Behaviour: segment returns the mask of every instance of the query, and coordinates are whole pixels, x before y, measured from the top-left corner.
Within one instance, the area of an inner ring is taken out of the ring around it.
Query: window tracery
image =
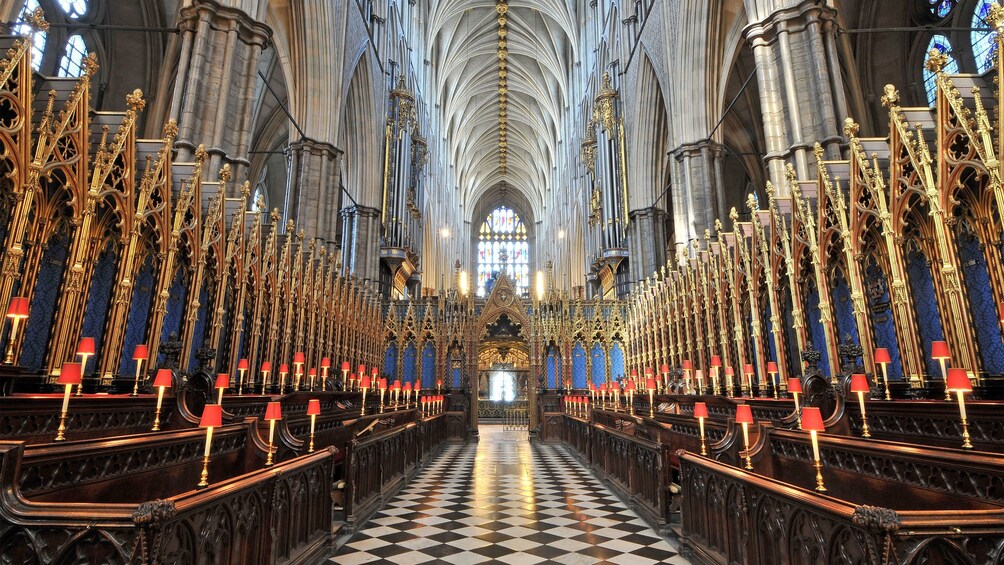
[[[35,33],[32,48],[32,66],[35,71],[67,78],[79,77],[83,72],[83,62],[91,50],[87,45],[95,39],[89,36],[86,38],[79,33],[66,34],[65,24],[74,24],[90,16],[91,0],[25,0],[13,27],[15,34],[27,36],[32,32],[28,22],[31,15],[40,8],[44,11],[46,20],[52,23],[64,23],[64,28]],[[44,57],[48,51],[52,52],[49,58]]]
[[[971,26],[970,39],[973,55],[976,62],[977,70],[981,75],[990,69],[994,56],[994,47],[993,32],[988,29],[989,25],[985,20],[995,0],[979,0],[973,14]]]
[[[521,294],[528,293],[530,279],[529,268],[529,249],[526,227],[515,211],[505,206],[500,206],[491,212],[481,225],[478,234],[477,253],[476,296],[484,297],[499,274],[504,271],[509,272]]]
[[[923,74],[925,91],[929,105],[933,106],[935,104],[937,88],[936,74],[927,69],[926,64],[932,50],[937,50],[947,56],[947,62],[943,68],[944,72],[950,74],[957,74],[960,72],[958,62],[952,54],[952,47],[950,41],[945,35],[937,34],[932,37],[925,51],[927,54],[924,60]]]

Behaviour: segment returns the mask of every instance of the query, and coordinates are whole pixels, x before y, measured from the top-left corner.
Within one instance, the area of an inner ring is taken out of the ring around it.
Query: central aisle
[[[660,537],[561,447],[546,445],[530,446],[525,433],[504,431],[501,426],[480,426],[480,443],[448,447],[337,552],[330,562],[345,565],[360,563],[392,563],[399,564],[444,563],[458,564],[493,563],[524,564],[547,563],[578,564],[609,563],[640,565],[656,563],[685,564],[689,562],[677,555],[675,542],[672,546]]]

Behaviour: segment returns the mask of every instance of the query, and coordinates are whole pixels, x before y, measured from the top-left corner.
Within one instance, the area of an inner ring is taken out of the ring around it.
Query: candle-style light
[[[357,368],[359,382],[361,383],[363,377],[366,373],[366,368],[364,364],[360,364]],[[374,380],[376,373],[371,377],[371,382],[374,387],[378,384]]]
[[[78,385],[82,382],[81,364],[69,362],[62,364],[60,373],[57,379],[57,384],[65,386],[59,424],[55,441],[61,441],[65,440],[66,423],[69,399],[73,385]]]
[[[885,400],[891,400],[888,376],[888,366],[891,362],[891,358],[887,348],[876,348],[874,354],[874,362],[879,365],[882,373],[882,377],[885,391]]]
[[[663,393],[668,393],[670,387],[669,382],[669,378],[670,368],[668,364],[662,364],[660,367],[660,373],[661,377],[660,382],[660,386]]]
[[[931,357],[939,362],[943,379],[947,383],[947,363],[951,357],[950,351],[946,341],[933,341],[931,345]],[[945,401],[951,401],[951,394],[946,385],[945,394]],[[923,378],[921,375],[921,385],[924,386]]]
[[[282,419],[281,412],[281,403],[277,401],[271,401],[267,404],[264,419],[269,422],[269,432],[268,451],[265,466],[273,466],[273,447],[275,423]]]
[[[349,380],[350,363],[347,361],[343,361],[341,364],[341,369],[343,378],[342,382],[342,386],[345,391],[352,391],[354,387],[354,374],[353,379]]]
[[[736,406],[736,411],[735,422],[742,425],[744,445],[745,455],[745,469],[752,470],[749,442],[748,426],[754,423],[754,421],[750,405],[746,404],[740,404]]]
[[[599,385],[598,389],[601,401],[601,409],[607,409],[606,397],[607,389],[607,384],[604,382]]]
[[[627,397],[627,401],[629,409],[629,412],[632,416],[634,413],[634,407],[633,398],[634,394],[637,389],[637,386],[634,380],[629,380],[626,385]]]
[[[790,377],[788,384],[788,391],[794,399],[795,407],[795,411],[798,421],[798,428],[802,430],[801,411],[798,395],[802,393],[803,389],[799,377]]]
[[[973,447],[968,429],[968,423],[964,397],[965,393],[972,391],[972,385],[965,369],[959,368],[949,368],[947,374],[948,375],[946,386],[949,391],[957,393],[962,428],[963,442],[962,448],[967,449],[972,449]]]
[[[216,427],[222,426],[222,407],[218,404],[214,405],[208,403],[204,408],[200,421],[199,428],[206,428],[206,442],[203,460],[203,465],[200,481],[196,488],[200,489],[208,487],[208,465],[210,460],[213,430]]]
[[[360,380],[359,386],[362,390],[361,412],[361,416],[365,416],[365,409],[366,395],[371,385],[370,377],[363,375]]]
[[[14,347],[21,321],[29,317],[30,305],[27,297],[13,297],[8,307],[6,317],[11,319],[11,328],[8,347],[4,363],[9,365],[14,363]]]
[[[316,416],[320,415],[321,412],[319,399],[309,399],[306,414],[310,417],[310,435],[308,453],[314,453],[315,424]]]
[[[443,382],[441,378],[437,378],[436,384],[437,390],[437,394],[440,394]]]
[[[802,429],[810,432],[813,452],[814,464],[816,471],[816,481],[817,485],[815,490],[819,492],[827,492],[821,472],[821,461],[817,433],[826,432],[819,407],[804,407],[802,414]]]
[[[720,395],[721,391],[719,381],[719,371],[722,365],[721,358],[719,355],[712,355],[710,365],[710,377],[712,381],[712,394]]]
[[[694,371],[695,377],[695,381],[697,385],[696,390],[698,395],[704,395],[704,377],[702,369],[697,369]]]
[[[295,352],[293,361],[294,369],[294,379],[293,390],[299,390],[302,376],[303,374],[303,367],[305,363],[305,356],[303,352]]]
[[[646,367],[644,370],[644,381],[639,381],[639,388],[649,380],[654,378],[654,369],[650,367]]]
[[[380,403],[379,408],[380,413],[384,413],[385,408],[384,401],[384,396],[386,392],[387,388],[387,382],[386,378],[381,377],[376,380],[379,391],[379,399]]]
[[[78,344],[76,354],[81,357],[81,369],[82,377],[86,374],[88,358],[96,354],[96,345],[93,337],[82,337]],[[76,391],[76,396],[82,396],[82,381]]]
[[[691,360],[687,359],[682,361],[682,369],[684,380],[684,393],[689,393],[692,388],[690,381],[690,373],[693,369]]]
[[[279,394],[283,394],[285,390],[285,381],[288,374],[289,370],[288,364],[282,363],[279,368],[280,377],[279,384]]]
[[[591,399],[595,400],[596,390],[594,383],[591,380],[587,382],[587,388]]]
[[[777,363],[773,361],[767,361],[767,372],[769,376],[770,384],[773,391],[773,395],[775,399],[779,399],[778,390],[779,385],[777,381],[778,369]]]
[[[613,389],[614,399],[614,410],[615,412],[620,410],[620,394],[622,391],[622,385],[617,382],[613,382],[611,385]]]
[[[657,386],[657,381],[653,378],[648,378],[646,381],[646,387],[649,395],[650,405],[650,417],[654,419],[654,394],[656,390]]]
[[[317,377],[317,368],[311,367],[308,372],[309,391],[314,391],[315,381]]]
[[[171,369],[161,368],[156,373],[153,385],[157,390],[157,401],[155,413],[155,417],[151,431],[160,431],[160,418],[164,393],[166,388],[172,386],[172,373]]]
[[[268,378],[271,371],[271,363],[268,361],[263,361],[261,366],[262,384],[261,393],[264,397],[268,384]]]
[[[732,397],[734,394],[734,369],[730,366],[724,368],[726,388],[726,392],[727,396]],[[740,383],[740,390],[742,387]]]
[[[747,362],[743,367],[743,376],[746,382],[746,395],[752,398],[753,396],[753,365]]]
[[[699,426],[701,445],[701,455],[705,456],[707,455],[706,444],[704,420],[708,417],[708,410],[705,402],[696,402],[694,406],[694,416],[699,420]]]
[[[397,380],[392,384],[391,388],[393,399],[393,406],[395,410],[399,408],[402,388],[401,380]]]
[[[413,387],[411,382],[405,382],[402,388],[405,399],[405,409],[410,408],[411,395]]]
[[[853,374],[851,379],[850,392],[858,394],[859,405],[862,417],[862,437],[867,438],[871,437],[868,425],[865,402],[865,393],[870,394],[870,387],[868,383],[866,375],[862,374]]]
[[[326,383],[328,376],[328,372],[331,366],[331,360],[327,357],[323,357],[321,361],[321,392],[326,391]]]
[[[416,409],[417,407],[417,401],[421,388],[421,376],[416,376],[413,383],[413,390],[412,394],[415,399],[416,403]]]
[[[217,404],[222,405],[222,401],[224,392],[230,385],[230,376],[226,373],[219,373],[215,383],[215,387],[218,391],[218,400]]]
[[[138,389],[143,365],[149,355],[147,345],[143,344],[139,344],[134,348],[133,358],[136,364],[135,375],[134,389],[131,396],[138,396]]]
[[[247,358],[243,358],[239,360],[237,367],[238,373],[238,395],[243,397],[243,384],[245,375],[249,368],[249,362]]]

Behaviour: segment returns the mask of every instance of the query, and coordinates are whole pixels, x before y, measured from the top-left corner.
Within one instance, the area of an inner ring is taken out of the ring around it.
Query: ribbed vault
[[[504,181],[509,188],[523,192],[535,211],[540,211],[546,192],[554,181],[552,174],[558,158],[562,116],[567,110],[571,94],[568,90],[569,66],[578,58],[575,52],[577,41],[573,13],[574,5],[561,0],[511,0],[508,12],[508,170],[504,175],[499,167],[498,80],[498,16],[494,4],[479,0],[435,0],[432,6],[429,30],[432,71],[443,129],[464,209],[470,212],[482,194],[498,187]]]

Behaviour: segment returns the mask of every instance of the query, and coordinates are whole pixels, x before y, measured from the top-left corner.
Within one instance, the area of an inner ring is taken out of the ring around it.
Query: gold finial
[[[738,221],[739,216],[736,207],[732,206],[730,210],[729,215],[730,219],[734,222]]]
[[[791,163],[787,163],[785,170],[785,177],[792,189],[797,191],[798,189],[796,185],[797,183],[797,176],[794,168]]]
[[[815,142],[813,146],[813,152],[818,164],[824,160],[824,152],[822,147],[819,142]]]
[[[767,181],[765,187],[765,191],[768,197],[768,201],[772,201],[774,196],[774,187],[771,181]]]
[[[886,84],[883,91],[884,93],[880,100],[884,107],[890,107],[897,106],[900,98],[898,91],[892,84]]]
[[[247,179],[242,185],[241,190],[241,194],[244,200],[247,200],[251,192],[250,187],[250,183]]]
[[[1001,25],[1004,24],[1004,7],[994,1],[990,6],[989,10],[985,18],[986,21],[991,27],[999,32],[1004,30]]]
[[[845,136],[849,138],[856,137],[859,131],[859,126],[852,118],[848,117],[844,121],[844,125],[843,129]]]
[[[45,19],[44,12],[41,8],[37,8],[32,13],[28,15],[27,22],[34,32],[47,32],[49,28],[49,24]]]
[[[286,229],[287,233],[292,234],[294,233],[294,227],[295,225],[292,219],[291,219],[287,221]]]
[[[167,139],[172,140],[178,135],[178,126],[176,120],[170,119],[165,125],[163,129],[163,137]]]
[[[204,144],[200,144],[197,148],[195,153],[195,157],[197,166],[201,167],[208,157],[208,153],[207,152]]]
[[[134,91],[126,96],[126,102],[130,109],[136,112],[142,111],[145,108],[146,102],[143,98],[143,92],[139,89],[135,89]]]
[[[256,196],[255,201],[255,210],[260,213],[265,207],[265,202],[263,194],[259,192]]]
[[[303,240],[305,236],[305,231],[301,228],[297,233],[297,237],[298,241],[302,243]]]
[[[723,224],[719,218],[715,218],[714,225],[716,232],[721,232],[723,228]]]
[[[273,223],[277,225],[280,219],[280,215],[278,209],[279,208],[273,208],[273,209],[270,214],[270,217]]]
[[[222,183],[226,183],[230,181],[232,173],[231,171],[231,167],[229,163],[225,163],[220,170],[219,175],[220,180]]]
[[[83,60],[83,67],[84,75],[90,77],[94,76],[99,68],[98,60],[95,53],[91,53]]]
[[[948,61],[948,56],[940,50],[936,48],[932,48],[928,53],[927,59],[925,62],[925,68],[931,72],[937,74],[941,72]]]
[[[755,198],[751,192],[747,197],[747,206],[750,211],[754,212],[758,211],[758,205]]]

